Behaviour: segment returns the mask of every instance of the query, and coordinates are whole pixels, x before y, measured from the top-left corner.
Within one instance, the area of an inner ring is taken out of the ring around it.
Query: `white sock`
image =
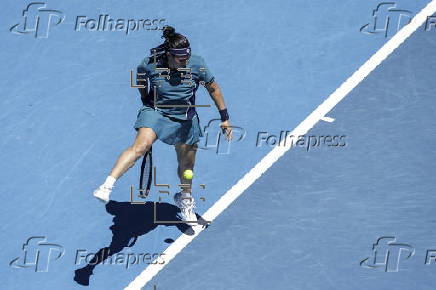
[[[185,198],[192,197],[192,193],[188,192],[182,192],[182,196],[181,194],[182,198]]]
[[[110,187],[110,188],[114,186],[114,184],[116,181],[117,180],[113,177],[109,175],[106,179],[104,183],[104,184],[106,187]]]

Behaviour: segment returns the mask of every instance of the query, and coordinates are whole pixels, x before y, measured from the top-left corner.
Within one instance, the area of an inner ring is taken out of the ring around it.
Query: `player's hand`
[[[229,121],[228,120],[223,122],[220,125],[221,129],[223,134],[225,134],[226,139],[230,141],[230,139],[231,141],[233,136],[232,132],[232,128]]]

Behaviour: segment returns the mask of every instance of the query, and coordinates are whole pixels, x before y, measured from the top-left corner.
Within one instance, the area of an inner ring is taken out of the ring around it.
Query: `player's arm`
[[[228,119],[228,116],[226,107],[223,95],[219,85],[218,84],[215,80],[205,84],[205,86],[210,96],[213,100],[221,116],[221,120],[222,122],[220,126],[226,133],[226,138],[229,140],[233,139],[232,138],[232,131],[230,123]]]
[[[205,86],[211,98],[213,99],[218,110],[222,110],[226,108],[223,95],[221,90],[217,82],[215,81],[210,82],[212,83],[206,83]]]

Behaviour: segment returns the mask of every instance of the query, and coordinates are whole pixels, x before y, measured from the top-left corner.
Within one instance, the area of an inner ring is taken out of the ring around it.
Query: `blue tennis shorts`
[[[158,139],[167,144],[174,145],[178,143],[182,143],[192,145],[197,143],[203,135],[203,132],[200,126],[200,121],[196,113],[192,120],[180,120],[166,116],[154,109],[148,106],[143,106],[138,112],[137,119],[134,126],[135,130],[144,127],[152,128],[156,134]]]

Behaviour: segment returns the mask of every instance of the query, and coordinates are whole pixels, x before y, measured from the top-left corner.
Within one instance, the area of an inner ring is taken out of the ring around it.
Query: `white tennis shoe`
[[[197,218],[194,210],[195,206],[196,208],[194,198],[189,194],[182,194],[181,192],[177,192],[174,196],[174,199],[175,203],[180,209],[181,210],[180,215],[181,220],[185,221],[189,226],[194,226],[198,225],[197,220]]]
[[[109,187],[103,184],[97,189],[93,192],[94,197],[98,198],[101,201],[105,203],[107,203],[109,202],[109,198],[112,191],[113,187]]]

